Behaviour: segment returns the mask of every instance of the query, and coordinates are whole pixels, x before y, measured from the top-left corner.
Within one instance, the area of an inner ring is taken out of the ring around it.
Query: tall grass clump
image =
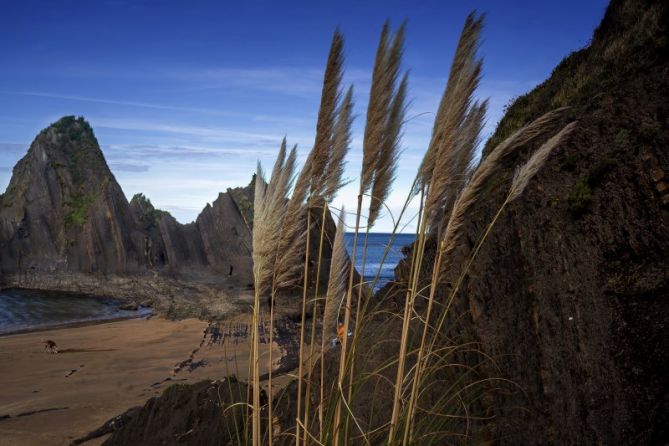
[[[353,91],[350,87],[342,99],[341,83],[343,72],[343,37],[337,30],[333,37],[325,71],[314,145],[296,179],[294,175],[296,156],[296,147],[287,156],[285,138],[280,149],[268,184],[260,165],[256,176],[253,237],[254,282],[255,288],[251,362],[253,369],[253,444],[259,444],[261,437],[259,396],[260,392],[259,371],[259,330],[261,297],[269,294],[269,372],[268,385],[270,397],[267,408],[269,423],[273,423],[272,404],[272,371],[273,365],[271,348],[274,328],[274,312],[277,293],[282,289],[293,289],[302,282],[302,318],[300,338],[300,359],[305,356],[304,347],[309,269],[310,235],[313,208],[322,208],[318,271],[320,276],[320,258],[322,254],[327,205],[341,188],[345,159],[350,145],[353,101]],[[298,385],[298,413],[300,413],[302,379]],[[273,430],[270,425],[267,431],[268,442],[272,443]],[[303,361],[299,361],[298,377],[303,377]],[[298,422],[295,436],[299,443],[300,434]]]
[[[382,266],[373,281],[365,281],[368,236],[383,210],[396,176],[409,91],[408,74],[402,72],[405,23],[392,32],[388,21],[382,29],[375,57],[365,121],[352,250],[347,253],[345,241],[345,210],[340,210],[334,235],[326,230],[331,202],[343,184],[344,163],[352,139],[353,89],[342,90],[343,36],[335,31],[325,70],[314,143],[299,174],[295,176],[296,148],[288,152],[286,140],[282,142],[269,181],[258,164],[254,204],[253,251],[255,289],[252,345],[252,441],[255,446],[265,439],[273,445],[272,382],[272,340],[276,299],[279,291],[301,292],[300,339],[294,427],[282,426],[295,444],[442,444],[446,439],[471,437],[469,407],[504,378],[480,376],[479,369],[486,361],[494,363],[481,346],[444,328],[457,316],[450,313],[469,268],[507,206],[520,196],[551,154],[574,129],[575,123],[564,124],[566,107],[547,113],[516,131],[474,164],[489,102],[475,97],[482,73],[482,59],[478,56],[484,17],[472,12],[465,20],[434,121],[430,140],[400,215],[395,217],[392,241],[410,204],[417,200],[419,211],[406,281],[398,285],[401,289],[398,313],[391,310],[388,302],[372,294]],[[482,231],[472,251],[462,259],[455,255],[463,242],[466,223],[492,183],[509,191]],[[262,297],[268,295],[270,329],[268,426],[261,426],[258,324]],[[520,149],[539,144],[510,180],[504,173],[511,159]],[[383,359],[367,357],[356,346],[367,345],[371,336],[384,346]],[[332,246],[327,285],[321,293],[321,265],[325,244]],[[319,227],[318,248],[311,246],[313,226]],[[364,268],[358,273],[353,266],[359,254]],[[306,325],[309,312],[312,316],[310,335],[307,339]],[[342,345],[332,347],[328,341],[337,336]],[[314,283],[309,282],[311,264],[315,265]],[[362,229],[366,232],[361,248],[357,242]],[[480,358],[470,363],[461,361],[462,356]],[[392,333],[393,339],[382,339],[382,333]],[[425,256],[429,246],[435,257]],[[388,393],[377,393],[377,389],[389,389]]]

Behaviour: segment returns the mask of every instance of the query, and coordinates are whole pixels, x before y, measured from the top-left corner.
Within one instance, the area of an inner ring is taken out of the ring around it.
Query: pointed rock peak
[[[139,222],[152,224],[164,217],[171,216],[169,212],[158,209],[156,209],[148,197],[147,197],[142,193],[136,193],[130,201],[130,207],[136,218]]]
[[[48,157],[54,166],[67,168],[75,173],[73,180],[84,180],[83,175],[80,179],[76,173],[90,174],[92,178],[102,179],[111,176],[111,174],[92,128],[88,122],[82,117],[66,116],[57,121],[41,131],[31,146],[30,151],[43,158]]]
[[[153,205],[149,199],[142,193],[136,193],[132,198],[130,202],[130,206],[136,207],[143,210],[152,211],[155,209]]]
[[[66,116],[53,123],[42,132],[53,130],[62,135],[67,135],[75,139],[84,134],[90,137],[94,137],[94,133],[92,128],[88,122],[82,116],[78,117],[72,115]]]
[[[35,166],[44,165],[50,170],[54,170],[59,178],[65,183],[76,189],[84,188],[103,185],[111,181],[115,182],[90,124],[83,117],[67,116],[62,118],[40,132],[31,145],[26,161],[33,166],[32,171],[40,171],[34,169]]]

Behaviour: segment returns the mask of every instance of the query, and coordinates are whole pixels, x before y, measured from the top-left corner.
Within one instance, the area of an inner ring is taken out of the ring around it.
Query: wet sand
[[[222,325],[220,330],[207,329],[209,323],[198,320],[169,321],[159,318],[126,320],[87,326],[2,336],[0,340],[0,446],[66,445],[96,429],[108,420],[134,406],[142,405],[151,397],[158,395],[171,384],[196,382],[205,379],[217,379],[233,374],[243,380],[247,375],[249,346],[247,316],[241,315]],[[44,353],[43,341],[47,339],[55,341],[60,349],[58,354]],[[272,353],[276,369],[286,352],[274,343]],[[102,443],[103,438],[83,443],[87,446]],[[261,373],[267,373],[267,361],[261,361]],[[266,356],[268,344],[262,344],[262,351]],[[289,378],[285,375],[277,384]]]

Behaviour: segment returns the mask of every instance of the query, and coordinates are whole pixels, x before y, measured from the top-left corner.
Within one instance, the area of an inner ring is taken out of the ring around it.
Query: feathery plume
[[[305,202],[311,181],[311,161],[315,153],[311,150],[296,180],[292,195],[286,206],[286,212],[276,250],[276,261],[274,267],[274,285],[277,289],[295,284],[299,279],[302,268],[299,261],[304,254],[306,240],[304,235],[306,231],[306,215],[307,207]]]
[[[482,103],[475,103],[467,114],[463,123],[457,133],[457,137],[455,144],[454,156],[452,160],[452,175],[447,184],[443,199],[442,209],[440,213],[442,220],[439,224],[433,221],[432,225],[441,229],[446,223],[456,200],[469,178],[470,168],[475,150],[480,141],[480,137],[484,122],[488,102],[487,100]]]
[[[387,85],[385,78],[387,77],[386,64],[388,48],[389,22],[386,20],[382,30],[375,60],[370,91],[363,141],[363,162],[360,183],[361,192],[365,193],[371,188],[377,153],[380,149],[385,123],[387,109],[391,99],[392,90],[384,89]]]
[[[253,253],[255,285],[258,292],[262,295],[270,289],[276,260],[278,243],[287,210],[287,198],[292,182],[296,158],[296,148],[292,149],[290,154],[286,160],[286,145],[284,139],[275,163],[269,183],[265,183],[261,166],[258,163],[258,172],[256,176],[256,194],[254,202]]]
[[[326,187],[324,197],[327,202],[331,202],[338,191],[344,184],[342,179],[345,163],[345,158],[350,148],[351,138],[351,129],[353,121],[353,85],[348,90],[338,109],[333,138],[332,153],[327,167],[326,182]]]
[[[275,185],[277,181],[278,181],[285,163],[287,150],[287,144],[286,137],[284,137],[281,143],[270,178],[270,181],[274,181]],[[269,193],[272,194],[276,191],[276,188],[272,189],[271,186],[268,190]],[[271,197],[267,198],[271,201]]]
[[[419,178],[414,193],[431,184],[433,172],[437,172],[435,168],[438,155],[443,146],[444,140],[458,122],[454,117],[453,107],[458,104],[462,105],[463,88],[467,85],[467,77],[471,81],[477,79],[471,67],[476,65],[475,60],[479,39],[483,24],[483,16],[478,16],[474,13],[470,13],[465,21],[451,67],[448,80],[438,108],[429,145],[419,170]]]
[[[267,184],[264,177],[264,173],[260,162],[258,162],[257,167],[255,179],[254,202],[254,213],[256,214],[254,217],[254,221],[257,222],[258,218],[262,217]]]
[[[298,260],[304,256],[306,244],[306,213],[309,207],[304,203],[308,196],[309,206],[318,205],[326,196],[333,196],[337,189],[343,167],[344,158],[348,149],[348,141],[345,134],[341,142],[346,147],[335,147],[337,128],[339,124],[337,104],[339,100],[344,58],[343,53],[343,37],[337,29],[333,37],[325,71],[316,131],[315,142],[297,179],[293,193],[286,210],[286,216],[277,245],[277,257],[275,265],[274,286],[278,289],[296,284],[301,276],[302,268]],[[338,179],[330,179],[330,174],[339,172]],[[350,124],[347,120],[348,128],[348,135],[350,135]],[[347,131],[343,123],[342,131]],[[342,104],[349,108],[351,104]]]
[[[267,282],[268,272],[271,268],[269,264],[270,259],[267,253],[267,240],[265,234],[265,223],[264,218],[265,214],[266,202],[267,184],[264,177],[264,172],[259,161],[257,167],[254,201],[254,222],[252,236],[252,242],[253,248],[252,253],[255,283],[257,289],[263,291],[264,284]]]
[[[520,196],[533,176],[539,171],[554,148],[559,145],[566,136],[575,128],[576,122],[572,122],[563,127],[562,130],[547,141],[538,149],[533,154],[526,163],[517,170],[514,176],[508,199],[509,202],[514,200]]]
[[[333,151],[333,136],[337,111],[337,105],[339,98],[339,91],[342,78],[342,69],[344,61],[343,50],[343,37],[337,29],[333,37],[324,75],[321,99],[317,122],[315,143],[313,148],[314,154],[310,167],[311,171],[311,199],[317,200],[324,195],[327,181],[326,173],[328,172],[327,166]]]
[[[503,160],[518,147],[522,146],[542,135],[551,129],[568,108],[563,107],[547,113],[515,132],[499,144],[482,160],[456,201],[441,239],[441,249],[445,255],[454,249],[461,234],[461,229],[464,223],[466,215],[476,202],[483,188],[489,179],[497,172]]]
[[[368,230],[372,227],[380,214],[382,204],[386,201],[391,189],[391,185],[395,178],[400,146],[402,124],[403,124],[406,108],[405,102],[408,84],[408,72],[403,77],[398,88],[391,105],[382,142],[381,150],[379,151],[374,176],[372,188],[372,195],[368,220]]]
[[[438,125],[438,143],[431,152],[429,148],[426,154],[425,163],[431,157],[431,173],[426,174],[429,178],[427,198],[425,204],[425,212],[428,230],[434,232],[442,220],[441,216],[447,199],[446,195],[450,183],[463,173],[456,170],[456,160],[464,155],[457,152],[465,147],[457,145],[458,135],[462,130],[466,117],[471,108],[472,97],[480,81],[482,66],[481,60],[476,60],[476,52],[478,48],[478,40],[482,26],[482,18],[475,19],[470,14],[462,33],[461,40],[466,41],[460,46],[466,54],[456,55],[459,61],[454,61],[454,66],[458,71],[450,74],[455,80],[448,79],[451,89],[447,88],[445,94],[446,104],[441,112],[441,121]],[[429,164],[424,164],[424,170],[428,170]]]
[[[338,314],[344,297],[346,293],[349,270],[349,259],[345,244],[345,209],[342,207],[333,244],[325,306],[323,316],[323,336],[336,334]]]

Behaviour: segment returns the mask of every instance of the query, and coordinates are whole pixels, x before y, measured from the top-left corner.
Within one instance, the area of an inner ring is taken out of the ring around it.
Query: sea
[[[367,241],[367,251],[365,263],[365,281],[372,282],[378,274],[379,278],[374,287],[375,292],[382,287],[389,281],[394,279],[394,270],[400,260],[404,257],[401,251],[403,247],[412,243],[414,239],[414,234],[369,233]],[[361,273],[363,260],[362,256],[365,233],[358,235],[358,240],[355,263],[356,269]],[[351,255],[355,237],[355,233],[347,233],[345,237],[349,254]],[[387,250],[385,260],[382,258]]]
[[[145,316],[151,314],[152,309],[140,307],[137,311],[120,310],[121,303],[116,300],[102,297],[59,292],[54,292],[20,289],[5,289],[0,291],[0,334],[4,334],[28,330],[48,328],[93,321],[108,320]]]

